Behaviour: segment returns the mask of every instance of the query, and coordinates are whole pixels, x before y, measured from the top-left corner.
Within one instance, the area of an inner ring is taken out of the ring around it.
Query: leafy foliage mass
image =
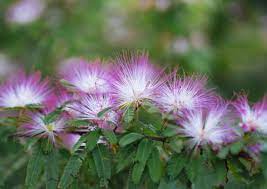
[[[158,188],[162,189],[181,188],[207,189],[214,188],[267,188],[266,182],[267,154],[263,151],[261,155],[253,156],[248,152],[246,144],[251,140],[255,140],[265,145],[266,138],[263,136],[251,134],[246,134],[239,140],[216,150],[213,149],[208,146],[200,146],[190,150],[186,146],[186,139],[177,135],[177,126],[172,125],[172,120],[168,120],[153,108],[151,104],[146,105],[133,110],[133,113],[125,113],[122,121],[123,127],[127,130],[123,133],[115,132],[111,130],[97,128],[96,130],[84,134],[69,152],[64,149],[55,148],[49,139],[29,139],[25,144],[25,150],[31,153],[27,168],[27,175],[25,181],[26,188],[35,188],[41,183],[45,183],[47,189],[60,188],[113,188],[119,185],[123,188]],[[73,120],[69,123],[74,127],[78,127],[84,122],[77,120]],[[151,122],[144,122],[140,120],[149,120],[154,117],[157,117]],[[55,110],[54,114],[59,114]]]

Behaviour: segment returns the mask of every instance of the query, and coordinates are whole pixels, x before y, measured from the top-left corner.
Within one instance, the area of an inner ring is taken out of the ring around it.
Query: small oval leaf
[[[127,145],[132,143],[138,140],[139,140],[144,137],[143,135],[136,133],[130,133],[124,136],[120,139],[119,144],[121,147],[127,146]]]

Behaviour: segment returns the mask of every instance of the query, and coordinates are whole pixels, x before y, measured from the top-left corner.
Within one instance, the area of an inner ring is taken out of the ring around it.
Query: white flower
[[[51,91],[49,88],[48,84],[48,80],[41,81],[41,76],[39,72],[37,72],[31,75],[27,76],[26,76],[24,72],[20,72],[22,73],[15,73],[15,75],[9,79],[6,83],[1,86],[0,97],[0,107],[23,107],[27,105],[36,104],[41,104],[49,98],[50,98]]]
[[[202,145],[210,144],[215,145],[220,145],[232,141],[235,136],[235,133],[232,128],[229,127],[229,119],[226,115],[227,111],[227,107],[226,105],[218,107],[211,109],[207,112],[203,112],[203,110],[197,111],[192,111],[185,113],[185,117],[181,121],[180,123],[182,127],[179,132],[186,137],[190,138],[189,142],[191,148],[193,148]]]
[[[162,78],[162,72],[156,69],[153,65],[149,64],[147,55],[143,55],[139,56],[133,56],[129,58],[124,57],[118,60],[119,66],[114,72],[114,81],[110,84],[114,87],[112,88],[114,97],[117,99],[119,106],[127,106],[133,104],[137,105],[141,104],[143,100],[152,100],[155,93],[157,89],[161,86],[163,82]]]
[[[264,97],[263,100],[256,103],[251,107],[250,106],[248,101],[247,96],[243,95],[244,96],[239,96],[238,98],[233,104],[236,109],[237,112],[240,117],[240,125],[246,132],[257,131],[267,134],[267,96]]]
[[[29,120],[26,122],[19,128],[18,133],[19,136],[32,137],[48,138],[49,139],[54,143],[56,142],[56,137],[61,133],[65,131],[66,125],[66,119],[63,117],[58,118],[58,119],[53,122],[49,123],[45,123],[45,115],[44,115],[40,113],[29,113]]]
[[[108,92],[110,88],[109,85],[109,79],[110,81],[109,75],[99,61],[96,61],[92,63],[88,63],[84,61],[80,60],[79,62],[73,62],[65,66],[61,71],[63,78],[66,81],[70,84],[72,89],[76,91],[87,93],[103,93]]]
[[[9,9],[7,13],[7,21],[13,23],[22,24],[22,25],[30,23],[38,19],[44,11],[45,7],[44,1],[40,0],[21,0],[16,3],[12,5]]]
[[[155,97],[155,101],[162,110],[166,112],[171,112],[178,113],[184,110],[195,110],[200,108],[204,108],[208,107],[213,104],[213,98],[210,90],[205,89],[206,81],[206,77],[188,77],[178,78],[175,74],[174,77],[160,88],[158,95]]]
[[[77,101],[69,106],[69,107],[73,112],[73,113],[78,119],[87,120],[91,121],[97,124],[97,126],[102,127],[100,128],[105,128],[109,127],[108,122],[113,122],[111,123],[117,124],[119,117],[118,113],[114,110],[112,109],[114,104],[114,102],[112,98],[107,94],[86,94],[81,97],[79,101]],[[110,108],[104,115],[100,116],[97,114],[109,108]]]

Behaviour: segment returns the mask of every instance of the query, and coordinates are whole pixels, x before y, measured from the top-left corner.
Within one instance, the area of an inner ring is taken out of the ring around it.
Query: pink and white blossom
[[[19,72],[12,77],[8,79],[8,81],[1,86],[0,89],[0,107],[10,108],[17,107],[23,107],[28,105],[37,104],[39,105],[43,103],[47,100],[48,100],[51,94],[51,89],[50,91],[48,80],[41,81],[41,76],[40,72],[37,72],[33,74],[27,76],[24,72]]]
[[[183,127],[178,130],[182,135],[189,138],[189,143],[191,148],[208,144],[215,146],[221,146],[222,144],[230,142],[229,138],[233,139],[236,134],[231,126],[231,120],[228,116],[227,106],[226,104],[222,104],[214,107],[206,111],[202,109],[197,111],[188,111],[180,121],[180,125]]]
[[[97,60],[93,62],[88,62],[81,60],[79,62],[75,62],[68,64],[61,70],[61,74],[62,76],[64,81],[65,81],[69,84],[69,88],[75,91],[75,92],[92,93],[104,93],[109,91],[110,87],[109,83],[110,77],[106,67],[103,64],[102,66],[99,60]]]
[[[86,94],[81,97],[81,99],[70,105],[69,108],[73,110],[75,115],[78,119],[91,121],[95,123],[100,127],[103,128],[108,127],[108,122],[111,122],[116,125],[117,124],[119,119],[119,114],[113,109],[114,103],[114,101],[109,94]],[[109,110],[101,116],[99,116],[99,113],[110,108],[110,110]]]
[[[247,151],[252,155],[259,155],[263,148],[263,145],[261,143],[257,143],[255,144],[251,144],[247,146]]]
[[[238,97],[236,101],[233,102],[234,108],[235,106],[236,111],[240,118],[240,124],[239,122],[240,127],[242,127],[245,132],[250,132],[257,131],[262,133],[267,134],[267,96],[266,96],[260,101],[251,106],[250,106],[248,101],[247,96],[243,95]]]
[[[112,89],[113,94],[117,101],[119,106],[128,106],[132,104],[137,106],[141,104],[145,100],[152,100],[156,92],[163,83],[164,81],[162,78],[163,72],[151,64],[149,62],[147,55],[143,54],[138,56],[122,57],[118,59],[119,66],[114,71],[114,81],[112,81]]]
[[[6,18],[7,22],[12,23],[20,24],[23,25],[28,24],[38,19],[42,14],[45,8],[45,1],[41,0],[19,0],[11,6],[8,10],[6,16]]]
[[[175,73],[173,78],[164,84],[160,89],[158,94],[155,99],[155,101],[161,109],[165,112],[170,113],[170,112],[177,113],[181,112],[184,110],[194,110],[209,107],[214,104],[215,100],[212,94],[211,90],[206,89],[206,84],[207,80],[206,77],[192,76],[178,77]]]
[[[79,140],[81,136],[79,134],[67,133],[61,133],[57,136],[59,137],[59,141],[58,143],[65,148],[69,150],[71,150],[74,146]]]
[[[74,94],[66,90],[66,89],[59,85],[57,85],[54,90],[52,95],[50,97],[46,102],[45,105],[45,112],[48,113],[49,113],[57,109],[58,108],[63,108],[63,110],[70,111],[71,111],[66,105],[74,101],[76,97],[75,96]]]
[[[54,143],[56,143],[56,139],[60,133],[61,133],[65,132],[66,128],[67,117],[61,116],[54,121],[52,122],[46,123],[45,119],[45,115],[40,113],[28,113],[28,120],[18,128],[18,136],[27,137],[34,137],[47,138]]]

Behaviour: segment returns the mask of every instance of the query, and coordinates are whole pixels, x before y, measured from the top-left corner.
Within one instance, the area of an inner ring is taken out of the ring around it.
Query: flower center
[[[54,125],[53,124],[49,124],[46,126],[49,132],[52,132],[54,129]]]

